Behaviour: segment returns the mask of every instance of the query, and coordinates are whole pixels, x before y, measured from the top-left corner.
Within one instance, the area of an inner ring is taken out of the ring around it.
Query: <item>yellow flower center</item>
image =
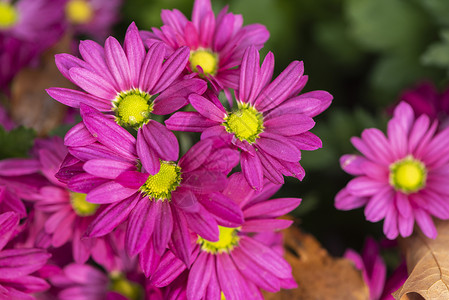
[[[407,157],[390,165],[390,174],[389,179],[391,187],[392,186],[397,190],[401,191],[407,194],[416,192],[425,186],[427,175],[427,171],[425,165],[420,161],[415,159],[411,156],[407,156]]]
[[[225,127],[227,132],[233,133],[240,141],[246,140],[250,143],[254,143],[264,129],[263,122],[263,118],[262,114],[257,111],[254,107],[246,103],[238,103],[238,109],[227,116],[223,124]]]
[[[217,71],[218,63],[218,58],[217,54],[214,53],[207,50],[201,49],[194,51],[191,52],[190,57],[190,63],[191,69],[195,72],[199,73],[200,72],[196,66],[200,66],[203,71],[204,75],[215,75]]]
[[[82,0],[70,0],[66,5],[65,9],[66,15],[69,21],[74,24],[85,24],[92,20],[94,13],[91,5],[88,1]]]
[[[217,242],[213,242],[206,240],[199,236],[197,241],[201,246],[201,250],[214,254],[218,253],[229,252],[233,250],[235,246],[237,246],[240,239],[238,232],[240,228],[231,228],[219,226],[219,239]]]
[[[70,201],[73,209],[78,216],[84,216],[82,217],[94,215],[97,210],[100,204],[96,204],[92,203],[86,201],[86,194],[80,193],[70,192]]]
[[[119,94],[113,103],[113,109],[116,115],[116,121],[119,125],[124,126],[129,126],[133,127],[138,128],[147,123],[150,119],[151,112],[153,111],[153,104],[150,100],[151,96],[146,93],[136,89],[137,90],[133,90]]]
[[[6,29],[10,28],[14,25],[16,24],[18,17],[17,11],[14,6],[8,3],[0,2],[0,29]]]
[[[140,189],[143,193],[147,195],[153,199],[159,199],[163,201],[166,199],[171,200],[171,192],[175,191],[180,184],[181,180],[181,168],[175,164],[168,162],[161,162],[160,170],[157,174],[153,175],[149,175],[148,179]]]
[[[137,300],[142,298],[143,293],[142,288],[138,283],[127,280],[120,272],[112,272],[110,275],[111,282],[109,288],[110,291],[114,291],[124,296],[128,299],[133,300]]]

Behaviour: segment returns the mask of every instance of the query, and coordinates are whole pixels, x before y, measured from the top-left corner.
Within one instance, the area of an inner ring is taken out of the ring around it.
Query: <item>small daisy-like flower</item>
[[[32,152],[41,165],[40,172],[48,179],[50,183],[40,189],[40,195],[39,199],[35,201],[35,209],[40,213],[45,213],[45,224],[43,230],[49,237],[51,246],[58,248],[68,242],[72,242],[72,254],[76,263],[85,263],[90,256],[101,250],[102,246],[97,244],[95,239],[82,238],[88,226],[94,219],[97,211],[100,205],[87,202],[85,193],[76,193],[69,190],[66,184],[60,182],[54,177],[58,170],[68,151],[59,137],[54,137],[50,139],[37,139]]]
[[[105,39],[110,32],[111,28],[118,19],[119,10],[123,0],[66,0],[65,9],[65,14],[66,18],[76,33],[88,34],[99,40]]]
[[[402,263],[393,273],[390,278],[387,279],[387,270],[386,265],[380,253],[379,246],[375,240],[371,238],[368,238],[365,243],[361,255],[352,249],[349,249],[345,252],[344,257],[354,262],[356,268],[362,271],[362,276],[370,291],[370,300],[395,300],[391,294],[403,285],[408,276],[405,263]]]
[[[230,177],[229,182],[223,194],[234,200],[243,209],[244,221],[242,225],[238,227],[220,226],[220,235],[218,241],[211,241],[199,235],[196,240],[196,245],[192,253],[193,259],[192,266],[189,271],[187,285],[187,299],[207,299],[216,300],[225,298],[230,299],[263,299],[260,288],[270,292],[276,292],[283,288],[294,288],[296,284],[291,273],[291,267],[282,257],[282,253],[273,250],[273,237],[265,241],[259,235],[286,228],[291,225],[292,220],[274,219],[289,212],[298,206],[301,200],[296,198],[288,198],[265,200],[279,189],[281,185],[276,185],[266,180],[263,191],[257,193],[247,184],[241,173],[235,173]],[[172,261],[172,256],[166,255],[161,259],[158,269],[150,278],[154,285],[159,286],[168,285],[175,275],[181,272],[186,268],[178,263],[167,263]]]
[[[237,108],[232,111],[228,112],[214,95],[210,95],[210,99],[197,95],[193,95],[189,97],[190,102],[197,112],[177,112],[165,122],[168,128],[172,130],[202,132],[202,137],[217,136],[241,149],[241,167],[247,181],[255,189],[261,189],[264,177],[276,183],[284,183],[283,175],[296,177],[301,180],[304,176],[304,171],[299,163],[301,156],[300,150],[314,150],[321,147],[321,141],[309,131],[315,124],[312,117],[322,112],[330,105],[332,97],[329,93],[322,91],[315,91],[299,95],[307,80],[307,76],[303,76],[303,66],[301,62],[296,61],[290,64],[275,80],[270,83],[274,66],[274,55],[270,52],[266,57],[263,64],[259,67],[259,53],[255,47],[249,47],[245,53],[240,71],[240,84],[236,93],[237,101]]]
[[[449,219],[449,203],[447,174],[449,170],[449,128],[436,134],[437,122],[430,123],[428,115],[422,115],[416,119],[410,105],[402,101],[395,109],[393,118],[388,122],[388,135],[386,136],[379,130],[374,128],[363,130],[361,138],[353,137],[350,141],[363,155],[344,155],[340,160],[342,168],[348,173],[357,176],[348,183],[346,187],[339,192],[335,199],[335,205],[338,209],[347,210],[365,206],[365,216],[368,221],[375,222],[385,219],[383,229],[387,238],[394,239],[399,235],[406,237],[412,233],[415,221],[427,237],[436,238],[437,232],[431,216],[443,219]]]
[[[84,173],[76,175],[68,182],[69,188],[74,191],[87,194],[86,200],[91,203],[104,204],[104,208],[95,219],[88,230],[89,236],[94,237],[102,236],[110,232],[118,225],[128,219],[125,248],[131,256],[138,254],[151,242],[158,253],[163,253],[169,242],[173,244],[174,252],[187,264],[190,257],[189,238],[187,228],[212,240],[217,240],[219,235],[218,222],[239,225],[242,220],[241,211],[231,200],[219,195],[226,183],[226,175],[238,162],[238,154],[226,147],[220,147],[211,139],[202,141],[196,144],[179,160],[169,160],[164,152],[172,150],[156,134],[152,140],[146,139],[142,131],[138,132],[137,140],[123,128],[104,115],[92,108],[81,104],[81,112],[85,127],[76,127],[67,134],[66,142],[72,155],[86,161],[83,166]],[[158,159],[150,150],[150,143],[160,151],[162,159]],[[157,163],[160,169],[154,174],[150,174],[147,170]],[[178,157],[177,148],[173,156]]]
[[[49,284],[43,279],[33,274],[44,266],[51,255],[44,250],[35,248],[8,249],[4,246],[14,237],[18,230],[19,222],[19,216],[13,212],[7,212],[0,215],[0,299],[33,299],[30,294],[44,291],[49,288]]]
[[[202,80],[189,78],[183,79],[178,77],[186,65],[190,50],[186,47],[179,48],[165,60],[165,48],[161,42],[156,43],[146,52],[136,26],[132,22],[127,31],[123,48],[115,38],[109,37],[106,41],[104,49],[94,41],[83,41],[80,45],[80,52],[83,60],[67,54],[61,54],[56,56],[56,63],[62,74],[86,92],[60,88],[51,88],[47,90],[50,96],[62,103],[72,107],[79,108],[81,102],[102,111],[114,113],[116,122],[125,127],[132,127],[138,129],[145,127],[144,134],[147,139],[160,139],[166,144],[176,139],[172,133],[156,121],[151,119],[152,114],[163,115],[171,113],[187,104],[187,96],[192,93],[204,93],[207,84]],[[148,170],[151,174],[155,174],[159,169],[159,164]],[[178,144],[172,144],[169,148],[177,148]],[[168,160],[176,160],[178,157],[168,157]],[[153,155],[158,149],[151,149]]]
[[[188,69],[191,72],[198,73],[200,77],[205,78],[211,83],[215,91],[224,90],[229,95],[228,88],[237,89],[238,81],[238,72],[237,68],[240,64],[243,53],[248,46],[253,45],[259,50],[269,38],[269,33],[264,25],[254,24],[242,27],[243,21],[242,16],[228,13],[226,6],[216,17],[212,9],[210,0],[195,0],[191,22],[179,10],[162,10],[161,17],[164,24],[160,29],[154,28],[152,33],[143,31],[142,36],[148,39],[147,44],[151,45],[155,39],[164,41],[172,51],[182,46],[188,46],[190,50]]]

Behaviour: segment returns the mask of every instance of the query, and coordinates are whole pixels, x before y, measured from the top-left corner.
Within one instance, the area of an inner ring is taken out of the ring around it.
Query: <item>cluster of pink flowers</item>
[[[118,19],[118,13],[122,0],[4,0],[0,0],[0,89],[7,91],[8,85],[18,71],[28,65],[37,65],[41,54],[62,38],[65,34],[74,35],[85,34],[102,41],[107,35],[111,27]]]
[[[259,51],[270,36],[267,29],[261,24],[243,25],[242,17],[223,10],[216,16],[209,0],[195,0],[191,21],[177,10],[162,10],[163,27],[141,32],[134,23],[129,26],[123,44],[113,37],[107,38],[103,46],[91,40],[82,41],[79,46],[80,58],[69,54],[57,54],[56,64],[62,74],[80,89],[52,87],[46,92],[57,101],[80,111],[82,121],[71,129],[63,138],[37,139],[29,159],[7,159],[0,162],[0,247],[0,298],[45,299],[263,299],[261,289],[272,292],[297,286],[289,265],[283,258],[280,230],[290,227],[292,221],[278,218],[290,212],[300,204],[300,198],[270,198],[282,187],[285,175],[303,179],[305,173],[299,162],[302,150],[314,150],[321,147],[321,140],[309,131],[315,124],[313,119],[331,104],[332,96],[323,90],[301,93],[307,81],[302,62],[294,61],[273,80],[274,56],[270,51],[261,63]],[[179,137],[190,140],[192,146],[180,148]],[[71,5],[83,5],[88,2],[72,0],[66,6],[69,12]]]
[[[262,290],[273,292],[297,286],[290,266],[283,258],[281,230],[289,227],[292,221],[280,217],[291,212],[302,202],[299,198],[272,198],[283,185],[285,177],[304,178],[305,172],[300,163],[302,150],[311,151],[322,147],[321,139],[309,131],[315,126],[314,118],[329,107],[333,98],[327,91],[302,92],[308,80],[301,61],[292,61],[279,75],[274,76],[274,54],[270,52],[262,59],[259,52],[269,38],[269,31],[261,24],[243,25],[243,18],[224,9],[215,15],[210,0],[195,0],[191,20],[175,9],[161,11],[163,26],[146,31],[131,23],[122,42],[107,34],[115,20],[122,0],[0,0],[0,88],[5,89],[19,69],[33,61],[65,34],[88,34],[97,40],[81,40],[75,54],[56,54],[55,63],[59,70],[76,88],[51,87],[46,91],[51,97],[80,114],[80,121],[62,137],[36,139],[28,158],[8,158],[0,161],[0,299],[213,299],[262,299]],[[335,207],[341,210],[364,208],[366,220],[373,222],[383,221],[383,231],[388,240],[409,236],[418,229],[431,239],[439,235],[432,218],[449,220],[449,91],[439,94],[429,82],[403,93],[400,102],[393,108],[386,134],[375,128],[366,129],[350,141],[359,152],[343,155],[340,160],[342,170],[355,177],[335,196]],[[350,249],[345,255],[361,270],[372,300],[391,299],[390,292],[405,280],[404,265],[387,281],[386,268],[375,240],[368,239],[361,256]],[[0,123],[6,131],[15,126],[0,106]]]

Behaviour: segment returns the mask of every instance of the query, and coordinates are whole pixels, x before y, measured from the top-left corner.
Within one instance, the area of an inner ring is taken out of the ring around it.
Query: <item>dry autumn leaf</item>
[[[445,300],[449,299],[449,221],[435,221],[438,233],[437,239],[433,240],[426,237],[419,231],[414,233],[410,238],[404,239],[401,242],[406,255],[407,267],[409,271],[409,277],[402,287],[392,295],[398,300],[417,300],[421,299],[430,300]]]
[[[285,257],[292,267],[293,271],[293,275],[298,284],[298,288],[289,290],[282,290],[277,293],[264,293],[265,299],[272,300],[292,300],[296,299],[307,300],[349,300],[365,300],[369,299],[369,290],[362,278],[361,273],[356,269],[351,261],[343,258],[332,258],[313,236],[301,232],[299,228],[292,226],[284,232],[284,239]]]
[[[43,136],[62,123],[67,107],[54,100],[46,93],[45,89],[53,86],[64,87],[72,87],[71,83],[61,75],[55,64],[54,55],[62,52],[70,53],[70,48],[71,38],[67,35],[57,44],[43,55],[39,68],[26,68],[19,72],[15,77],[12,83],[10,112],[13,119],[17,124],[35,129],[39,136]]]

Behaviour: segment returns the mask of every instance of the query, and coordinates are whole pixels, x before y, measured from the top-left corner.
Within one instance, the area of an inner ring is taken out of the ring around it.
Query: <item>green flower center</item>
[[[127,280],[120,272],[112,272],[110,275],[110,280],[111,282],[108,290],[116,292],[124,296],[128,299],[133,300],[137,300],[142,299],[143,292],[142,288],[138,283]]]
[[[199,236],[197,242],[201,245],[201,249],[206,252],[214,254],[218,253],[229,252],[233,250],[235,246],[237,246],[240,239],[238,235],[239,228],[231,228],[219,226],[219,239],[217,242],[213,242],[206,240]]]
[[[390,174],[389,179],[390,185],[394,187],[395,189],[407,194],[416,192],[425,186],[427,175],[427,170],[424,164],[420,161],[415,159],[411,156],[407,156],[407,157],[390,165]]]
[[[69,21],[74,24],[85,24],[92,20],[94,14],[93,11],[92,7],[90,3],[84,0],[71,0],[66,4],[65,11],[66,15]]]
[[[17,23],[18,16],[17,12],[14,6],[8,3],[0,2],[0,29],[6,29],[10,28]]]
[[[119,94],[113,103],[113,109],[116,115],[116,121],[119,125],[124,126],[128,126],[138,128],[147,123],[150,119],[151,113],[153,110],[153,103],[150,101],[151,97],[150,95],[137,89],[125,92]]]
[[[263,122],[263,118],[262,114],[257,111],[254,107],[246,103],[238,103],[238,109],[232,112],[225,117],[225,121],[223,124],[225,127],[227,132],[233,133],[241,141],[245,140],[250,143],[254,143],[264,129]]]
[[[204,75],[215,75],[217,71],[218,65],[218,58],[217,54],[214,53],[207,50],[201,49],[194,51],[191,52],[190,57],[190,63],[191,69],[195,72],[199,73],[197,66],[200,66],[203,71]]]
[[[161,162],[160,169],[158,173],[154,175],[150,175],[144,184],[140,189],[144,194],[153,199],[158,199],[163,201],[166,199],[171,200],[171,192],[175,191],[180,184],[181,180],[181,168],[175,164],[168,162]]]
[[[70,192],[70,201],[73,209],[78,216],[82,216],[82,217],[94,215],[97,210],[100,204],[96,204],[92,203],[86,201],[86,194],[80,193]]]

